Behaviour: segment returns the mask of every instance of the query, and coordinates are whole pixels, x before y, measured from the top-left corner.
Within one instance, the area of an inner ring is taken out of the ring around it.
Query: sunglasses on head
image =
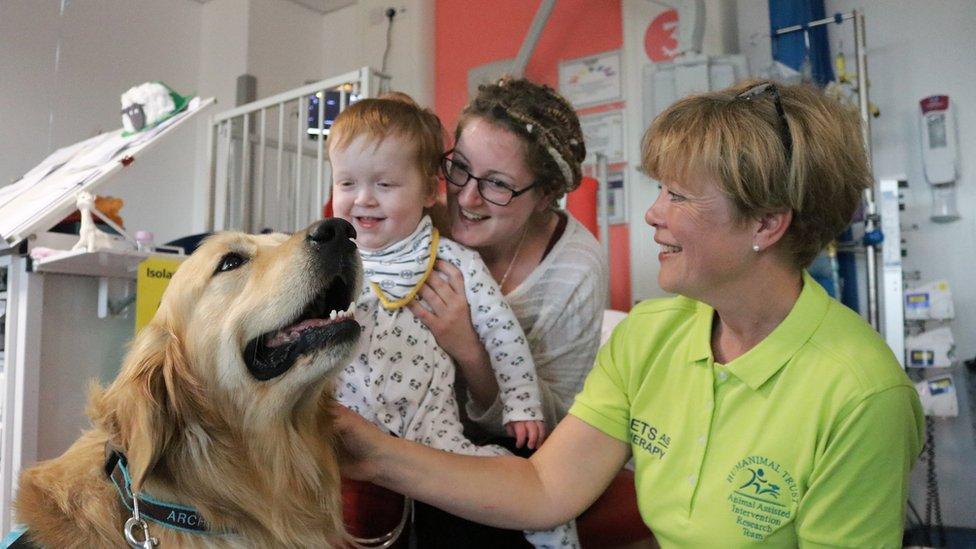
[[[737,95],[736,98],[750,101],[768,94],[773,98],[773,102],[781,123],[778,129],[786,154],[787,162],[791,162],[792,152],[792,140],[789,123],[786,117],[779,92],[775,84],[771,82],[764,82],[748,89]]]

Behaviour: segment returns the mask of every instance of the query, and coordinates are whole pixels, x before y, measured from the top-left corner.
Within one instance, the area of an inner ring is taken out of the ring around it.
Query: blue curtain
[[[772,51],[774,59],[796,70],[800,71],[805,58],[809,55],[812,76],[815,83],[822,87],[834,79],[826,25],[808,29],[810,46],[809,53],[806,49],[803,30],[772,37]],[[825,17],[825,9],[823,0],[768,0],[771,34],[777,29],[789,26],[805,24]]]

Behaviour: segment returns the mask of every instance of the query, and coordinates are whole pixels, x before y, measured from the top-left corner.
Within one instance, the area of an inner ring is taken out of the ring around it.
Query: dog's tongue
[[[306,319],[282,329],[273,334],[269,335],[265,343],[266,347],[272,348],[293,342],[299,338],[302,331],[310,328],[323,326],[329,323],[331,319]]]

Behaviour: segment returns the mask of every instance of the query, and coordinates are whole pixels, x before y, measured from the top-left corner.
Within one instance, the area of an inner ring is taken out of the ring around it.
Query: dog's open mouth
[[[356,291],[355,276],[351,274],[339,274],[326,284],[298,317],[284,327],[261,335],[249,341],[243,352],[244,362],[253,376],[259,380],[267,380],[277,377],[289,370],[299,358],[324,348],[353,340],[358,336],[361,328],[352,315]]]

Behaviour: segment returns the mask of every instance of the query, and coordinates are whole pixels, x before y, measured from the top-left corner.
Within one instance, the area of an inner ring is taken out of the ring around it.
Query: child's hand
[[[504,425],[509,435],[516,439],[516,447],[520,448],[524,445],[530,449],[536,449],[541,446],[547,435],[544,421],[512,421]]]

